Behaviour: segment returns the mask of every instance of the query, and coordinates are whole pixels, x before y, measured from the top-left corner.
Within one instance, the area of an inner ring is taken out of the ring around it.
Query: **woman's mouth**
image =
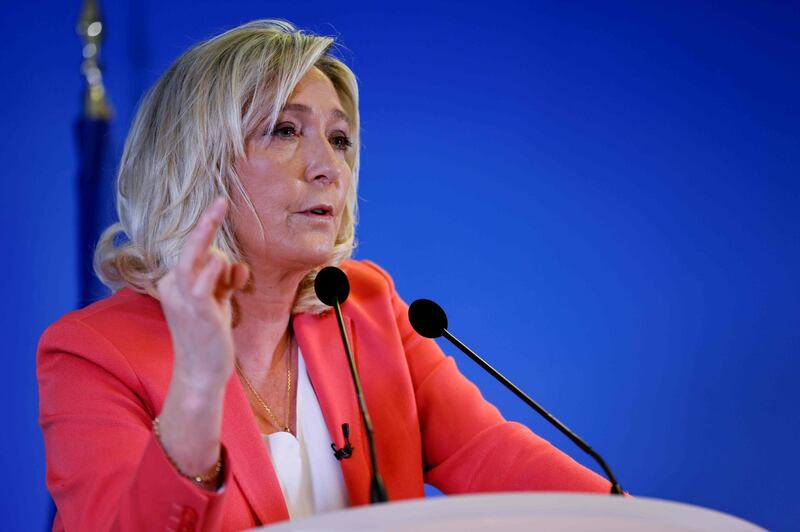
[[[299,214],[315,219],[334,219],[334,209],[332,205],[324,204],[317,204],[310,207],[297,212]]]

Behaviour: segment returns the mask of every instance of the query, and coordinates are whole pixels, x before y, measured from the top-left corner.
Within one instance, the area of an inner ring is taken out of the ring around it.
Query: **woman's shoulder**
[[[70,328],[72,326],[84,326],[102,333],[106,332],[111,333],[118,330],[121,324],[132,325],[143,321],[156,320],[164,321],[163,314],[158,301],[148,295],[137,292],[129,288],[123,288],[115,293],[83,308],[66,313],[46,330],[45,334],[54,329]]]
[[[393,279],[382,267],[373,262],[365,260],[351,260],[343,263],[341,267],[346,273],[350,282],[350,293],[346,304],[343,308],[346,314],[356,319],[367,319],[372,322],[379,321],[383,319],[395,322],[407,313],[406,306],[401,296],[397,293]]]
[[[349,260],[342,263],[341,267],[347,275],[351,286],[351,295],[361,298],[366,297],[384,295],[384,296],[394,294],[394,283],[390,275],[380,265],[368,260]]]
[[[350,282],[350,295],[347,300],[352,304],[359,303],[368,305],[372,302],[388,301],[396,297],[394,282],[389,274],[380,266],[369,260],[349,260],[342,263],[341,267]]]
[[[76,355],[101,365],[112,360],[127,364],[137,357],[137,353],[144,353],[155,347],[163,349],[169,342],[168,330],[158,301],[147,295],[125,288],[108,297],[81,309],[67,313],[45,330],[40,339],[38,350],[39,364],[47,357],[67,354]]]

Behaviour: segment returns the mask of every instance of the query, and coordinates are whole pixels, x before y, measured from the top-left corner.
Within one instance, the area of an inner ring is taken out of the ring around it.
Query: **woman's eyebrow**
[[[312,111],[310,107],[304,104],[296,103],[288,103],[282,110],[282,112],[297,112],[303,114],[312,114]],[[330,114],[332,118],[344,120],[346,122],[350,125],[350,120],[346,113],[340,109],[337,108],[332,110]]]

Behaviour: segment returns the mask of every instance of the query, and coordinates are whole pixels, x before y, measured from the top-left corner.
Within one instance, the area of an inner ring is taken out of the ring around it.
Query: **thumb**
[[[250,278],[250,270],[246,263],[236,263],[232,265],[231,284],[232,290],[236,291],[244,289]]]
[[[218,301],[229,301],[235,291],[241,290],[246,285],[249,278],[249,269],[245,264],[239,263],[235,263],[227,266],[226,271],[221,275],[215,291],[215,296]]]

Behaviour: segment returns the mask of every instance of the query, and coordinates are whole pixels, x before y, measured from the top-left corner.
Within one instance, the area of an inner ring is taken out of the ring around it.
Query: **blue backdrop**
[[[313,31],[341,36],[345,59],[360,77],[364,141],[358,257],[373,259],[389,270],[407,301],[426,296],[440,301],[450,314],[451,328],[604,454],[625,487],[635,494],[689,502],[740,515],[772,529],[788,529],[800,522],[797,393],[800,346],[800,219],[798,215],[800,146],[800,8],[795,2],[683,2],[548,3],[500,1],[441,6],[432,3],[240,2],[126,0],[103,4],[108,39],[104,48],[107,83],[116,111],[111,134],[117,159],[138,98],[181,51],[194,42],[253,18],[282,17]],[[8,493],[1,499],[11,529],[42,530],[47,526],[48,500],[44,484],[44,451],[38,426],[34,355],[41,330],[78,302],[78,258],[92,251],[77,249],[76,149],[72,131],[81,96],[80,43],[73,31],[80,1],[4,6],[0,24],[5,44],[0,55],[4,189],[0,206],[5,254],[2,264],[7,288],[2,333],[10,344],[2,396],[9,417],[0,448]],[[572,446],[458,354],[459,366],[509,418],[524,422],[585,463]]]

